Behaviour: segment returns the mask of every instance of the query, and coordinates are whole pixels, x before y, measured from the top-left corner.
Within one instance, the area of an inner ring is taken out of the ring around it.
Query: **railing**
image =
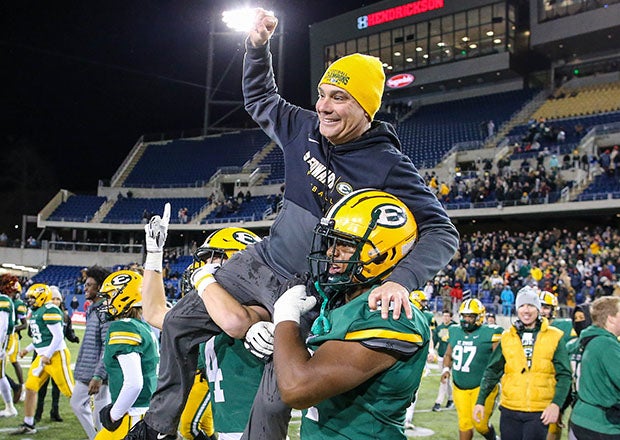
[[[137,254],[142,253],[144,247],[140,244],[117,244],[99,243],[79,242],[49,241],[49,250],[66,251],[95,252],[122,253],[130,253]]]

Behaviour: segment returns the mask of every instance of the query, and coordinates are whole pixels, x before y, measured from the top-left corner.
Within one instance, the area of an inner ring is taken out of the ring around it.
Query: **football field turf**
[[[441,412],[431,412],[437,393],[440,373],[436,366],[431,366],[430,373],[422,379],[414,421],[417,430],[406,430],[409,439],[420,438],[426,438],[436,440],[453,440],[458,438],[458,433],[456,411],[446,409],[442,406]],[[23,401],[16,406],[19,413],[17,417],[6,419],[0,417],[0,439],[28,440],[33,439],[58,440],[84,440],[86,437],[71,409],[67,398],[61,395],[60,400],[60,413],[64,420],[63,422],[52,422],[49,417],[51,397],[51,388],[47,395],[42,420],[37,425],[38,433],[20,436],[10,436],[9,432],[23,422]],[[289,430],[290,440],[299,440],[300,413],[294,410]],[[73,363],[77,357],[79,344],[68,343],[71,353]],[[25,378],[30,363],[31,355],[21,360]],[[499,428],[499,412],[495,411],[491,420],[497,429]],[[24,337],[20,344],[22,348],[31,342],[28,337]],[[13,367],[9,365],[6,370],[10,376],[14,377]],[[76,328],[76,334],[82,339],[83,328]],[[561,439],[567,439],[567,433],[565,429]],[[481,435],[475,434],[474,439],[483,439]],[[569,420],[566,413],[564,419],[565,423]]]

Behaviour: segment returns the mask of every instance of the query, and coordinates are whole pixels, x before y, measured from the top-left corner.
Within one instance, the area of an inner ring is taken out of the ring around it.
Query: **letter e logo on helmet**
[[[379,205],[381,206],[376,207],[376,211],[379,211],[379,215],[378,220],[376,224],[387,228],[397,228],[403,226],[407,221],[407,217],[405,213],[401,207],[391,204]]]

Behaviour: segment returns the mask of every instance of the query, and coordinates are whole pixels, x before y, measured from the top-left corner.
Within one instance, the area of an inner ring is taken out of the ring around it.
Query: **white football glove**
[[[167,235],[171,208],[170,203],[166,203],[164,207],[163,218],[157,215],[152,217],[149,222],[145,226],[146,240],[145,238],[147,254],[144,265],[144,269],[158,272],[162,272],[163,260],[163,249]]]
[[[220,266],[221,268],[221,263],[216,263],[214,264],[206,264],[193,271],[190,279],[192,284],[198,293],[201,294],[206,287],[216,281],[213,275]]]
[[[167,236],[171,209],[170,203],[165,203],[164,210],[162,217],[156,215],[152,217],[147,225],[145,225],[146,239],[146,246],[147,252],[162,253]]]
[[[259,321],[251,326],[246,333],[244,343],[245,348],[257,358],[263,361],[267,361],[272,356],[274,347],[273,344],[275,325],[271,322],[267,321]]]
[[[275,325],[283,321],[293,321],[299,324],[301,315],[311,310],[317,302],[316,298],[312,296],[306,296],[306,285],[297,285],[290,288],[275,302],[274,307],[273,321]]]

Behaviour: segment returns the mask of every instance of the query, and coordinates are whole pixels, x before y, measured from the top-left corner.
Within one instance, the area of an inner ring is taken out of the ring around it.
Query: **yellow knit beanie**
[[[385,77],[382,64],[379,58],[372,56],[357,53],[340,58],[332,63],[328,68],[318,84],[330,84],[341,88],[347,91],[362,107],[372,120],[380,107],[382,95],[384,89]]]

